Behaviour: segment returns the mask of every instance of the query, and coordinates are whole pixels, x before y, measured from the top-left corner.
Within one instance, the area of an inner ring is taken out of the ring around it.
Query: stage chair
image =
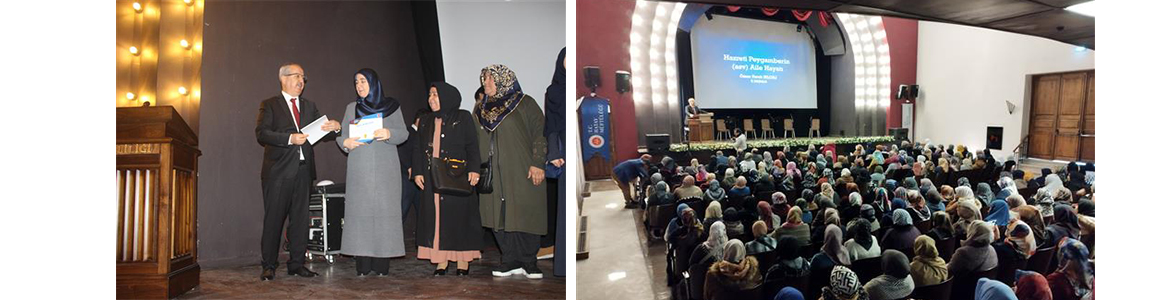
[[[728,130],[725,119],[716,119],[715,123],[718,134],[717,135],[717,139],[722,139],[723,136],[726,135],[727,139],[730,140],[732,139],[730,130]]]
[[[817,137],[821,137],[820,126],[820,119],[818,118],[813,118],[810,122],[809,137],[813,137],[813,134],[815,130],[816,136]]]
[[[753,138],[758,138],[758,135],[757,135],[753,125],[753,119],[744,119],[744,130],[745,134],[750,133]]]
[[[794,120],[790,118],[786,119],[784,119],[784,136],[785,138],[789,137],[789,133],[791,132],[791,137],[795,138],[796,137],[794,127]]]
[[[775,138],[774,130],[771,125],[771,120],[767,118],[763,118],[765,119],[761,119],[761,129],[763,133],[764,138],[768,138],[768,137],[770,133],[772,138]]]

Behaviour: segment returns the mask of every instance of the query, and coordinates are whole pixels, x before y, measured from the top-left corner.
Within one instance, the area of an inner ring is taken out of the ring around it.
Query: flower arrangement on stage
[[[749,149],[754,148],[776,148],[786,146],[798,147],[797,146],[836,144],[858,144],[873,143],[892,142],[895,140],[893,136],[866,136],[864,137],[825,137],[803,138],[774,139],[762,140],[748,140],[747,145]],[[673,152],[696,151],[708,151],[734,149],[733,143],[729,141],[722,141],[718,142],[713,142],[691,143],[688,145],[684,143],[672,143],[669,150]]]

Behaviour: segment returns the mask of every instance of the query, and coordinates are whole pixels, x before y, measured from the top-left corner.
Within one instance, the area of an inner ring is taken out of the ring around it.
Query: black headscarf
[[[566,80],[566,71],[564,64],[566,53],[566,49],[563,47],[558,56],[552,80],[546,90],[544,107],[546,120],[545,122],[544,135],[549,136],[554,133],[564,134],[566,118],[565,116]]]
[[[440,101],[440,110],[438,111],[436,116],[445,120],[454,120],[456,113],[459,109],[461,101],[461,96],[457,88],[445,82],[433,82],[431,86],[437,90]]]
[[[364,68],[355,73],[355,75],[360,74],[366,78],[369,88],[369,92],[366,97],[358,96],[356,100],[355,114],[357,119],[365,116],[374,114],[381,113],[383,118],[388,116],[398,110],[400,106],[399,102],[393,98],[384,96],[381,84],[377,74],[374,70],[368,68]]]
[[[1088,216],[1095,217],[1095,206],[1093,201],[1086,197],[1079,200],[1077,209],[1079,214]]]
[[[797,258],[799,255],[799,251],[800,247],[799,242],[796,238],[788,235],[783,235],[779,240],[777,249],[776,249],[778,258],[786,260],[791,260]]]

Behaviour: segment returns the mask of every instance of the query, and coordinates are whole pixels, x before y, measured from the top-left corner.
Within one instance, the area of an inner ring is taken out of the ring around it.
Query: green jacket
[[[543,112],[532,97],[525,95],[517,106],[496,128],[496,151],[490,162],[493,174],[493,194],[480,194],[480,211],[482,225],[488,228],[513,232],[523,232],[540,235],[547,234],[547,193],[544,181],[539,185],[533,185],[532,180],[528,178],[529,167],[536,167],[543,170],[546,163],[547,141],[543,134],[544,124]],[[481,125],[478,127],[481,157],[488,160],[490,148],[489,141],[492,134]],[[476,115],[477,125],[479,121]]]

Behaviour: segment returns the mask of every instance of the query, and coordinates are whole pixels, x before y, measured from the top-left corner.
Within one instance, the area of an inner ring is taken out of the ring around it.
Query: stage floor
[[[777,148],[785,146],[806,146],[810,144],[816,145],[835,144],[857,144],[861,143],[890,142],[894,141],[894,136],[874,136],[852,137],[808,137],[786,138],[760,139],[747,139],[747,145],[748,149],[755,148]],[[734,140],[718,140],[716,141],[701,142],[681,143],[671,143],[669,151],[674,152],[697,151],[723,150],[734,149]],[[802,151],[805,149],[793,149],[793,151]]]
[[[200,286],[178,297],[178,299],[400,299],[408,298],[465,299],[565,299],[566,278],[553,276],[553,259],[539,260],[537,265],[544,273],[544,279],[532,280],[519,275],[505,278],[498,278],[491,275],[491,269],[498,265],[501,257],[498,249],[491,242],[482,252],[482,259],[472,262],[470,266],[470,277],[454,276],[455,265],[451,264],[448,275],[437,277],[432,276],[435,266],[424,260],[419,260],[415,251],[414,232],[415,216],[413,212],[408,214],[405,229],[405,241],[408,251],[405,257],[392,259],[390,265],[390,275],[384,277],[374,276],[357,277],[355,263],[352,257],[336,256],[333,266],[317,255],[307,266],[321,275],[314,278],[293,277],[288,275],[284,265],[287,260],[287,254],[282,254],[274,281],[259,281],[261,269],[260,264],[244,266],[215,268],[204,268],[201,273]]]

